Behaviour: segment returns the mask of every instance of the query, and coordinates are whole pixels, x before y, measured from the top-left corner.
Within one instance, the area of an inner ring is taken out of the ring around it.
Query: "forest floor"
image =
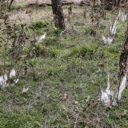
[[[128,89],[125,90],[120,104],[118,107],[106,108],[99,100],[101,93],[101,89],[105,89],[107,85],[107,75],[109,69],[111,85],[117,85],[117,75],[119,58],[122,46],[125,41],[125,37],[124,34],[127,24],[119,20],[117,31],[115,38],[111,45],[104,44],[101,38],[103,33],[107,34],[109,30],[109,26],[111,19],[115,19],[117,12],[107,12],[106,17],[100,21],[101,26],[92,25],[90,17],[90,8],[87,8],[87,16],[85,20],[83,16],[84,7],[73,7],[73,13],[69,22],[67,6],[63,6],[65,17],[66,29],[62,34],[61,30],[55,28],[53,21],[51,7],[28,8],[21,2],[14,5],[12,10],[9,14],[8,24],[2,26],[3,28],[0,32],[0,37],[5,41],[1,41],[0,48],[0,71],[1,69],[0,75],[5,73],[9,74],[9,69],[15,69],[17,74],[18,83],[12,86],[10,81],[10,87],[0,89],[0,128],[127,128],[128,124]],[[20,24],[26,24],[22,34],[24,40],[22,44],[18,43],[14,45],[18,47],[13,47],[12,43],[15,37],[18,37],[21,32],[22,28]],[[38,42],[41,36],[46,33],[46,37],[42,42]],[[3,23],[2,19],[0,23]]]

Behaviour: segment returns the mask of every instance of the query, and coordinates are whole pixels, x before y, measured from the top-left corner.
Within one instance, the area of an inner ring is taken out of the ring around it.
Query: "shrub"
[[[34,23],[33,26],[34,28],[39,29],[47,27],[46,23],[45,23],[41,21],[38,21]]]

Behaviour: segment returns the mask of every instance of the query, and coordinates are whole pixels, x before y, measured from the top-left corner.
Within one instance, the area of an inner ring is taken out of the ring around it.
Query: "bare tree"
[[[55,25],[56,27],[61,29],[65,29],[64,17],[63,12],[62,5],[62,1],[60,0],[52,0],[52,10],[53,12]]]

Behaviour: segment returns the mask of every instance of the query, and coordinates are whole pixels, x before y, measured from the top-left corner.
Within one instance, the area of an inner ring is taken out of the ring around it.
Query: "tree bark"
[[[63,12],[62,5],[62,1],[60,0],[52,0],[52,10],[53,12],[55,25],[56,27],[61,29],[65,29],[64,17]]]
[[[127,73],[128,68],[127,70],[128,66],[128,26],[127,29],[125,36],[126,38],[126,40],[123,46],[120,57],[119,63],[118,78],[118,89],[117,98],[118,98],[120,87],[123,80],[123,79]],[[119,101],[119,99],[117,99],[117,104]]]
[[[118,76],[119,80],[124,76],[127,71],[128,55],[128,27],[125,35],[126,39],[126,40],[122,49],[122,50],[119,63],[119,69]]]

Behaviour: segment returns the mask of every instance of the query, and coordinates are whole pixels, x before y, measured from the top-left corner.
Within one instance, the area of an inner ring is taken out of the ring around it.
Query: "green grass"
[[[99,36],[102,32],[102,28],[86,26],[86,27],[80,26],[78,29],[78,26],[74,26],[74,32],[71,27],[68,28],[68,32],[63,34],[63,40],[60,39],[60,30],[55,30],[53,26],[46,25],[46,23],[38,21],[31,26],[37,29],[35,31],[38,38],[42,34],[48,29],[48,33],[46,39],[41,43],[36,42],[33,46],[28,39],[20,50],[20,55],[14,58],[10,52],[14,52],[11,45],[11,39],[6,47],[0,47],[0,70],[4,66],[5,70],[9,69],[13,67],[17,70],[18,74],[19,82],[15,86],[4,89],[0,88],[0,128],[72,128],[76,126],[76,128],[83,128],[87,126],[90,128],[127,128],[128,124],[128,113],[127,109],[128,105],[127,101],[128,97],[128,90],[126,89],[123,94],[122,101],[119,107],[114,107],[111,109],[106,108],[98,101],[100,94],[101,89],[106,87],[107,79],[107,68],[109,69],[111,81],[111,85],[115,85],[117,80],[117,72],[119,59],[121,48],[125,40],[124,36],[124,32],[126,24],[121,25],[119,24],[118,28],[118,32],[111,46],[104,45]],[[28,32],[33,32],[30,26],[27,26],[30,31],[24,30],[31,41],[33,40],[33,35]],[[21,93],[24,87],[29,88],[28,93]],[[97,36],[92,35],[92,30],[97,30]],[[72,26],[72,22],[79,21],[77,16],[76,19],[70,23],[67,24]],[[64,100],[63,100],[65,93],[68,97]],[[104,64],[104,69],[98,65]],[[19,56],[20,58],[16,63],[16,61]],[[82,17],[80,21],[84,22]],[[25,55],[30,55],[26,58]],[[27,74],[25,72],[27,68]],[[21,30],[20,26],[18,29]],[[88,101],[86,100],[90,97]]]

